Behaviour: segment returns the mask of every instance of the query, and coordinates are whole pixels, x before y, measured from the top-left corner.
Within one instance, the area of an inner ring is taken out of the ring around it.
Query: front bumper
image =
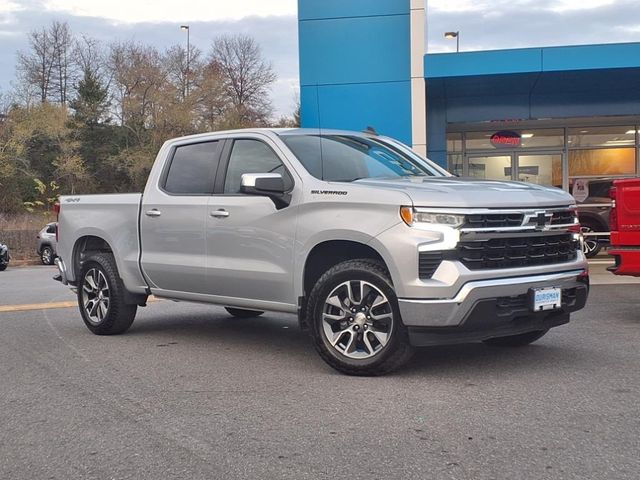
[[[568,321],[570,313],[585,307],[588,291],[588,278],[585,270],[580,269],[557,273],[467,282],[453,299],[410,299],[402,298],[398,301],[403,323],[409,328],[413,345],[430,345],[481,340],[498,336],[503,336],[550,328]],[[562,307],[557,310],[533,313],[529,304],[529,293],[531,288],[560,287],[563,291]]]

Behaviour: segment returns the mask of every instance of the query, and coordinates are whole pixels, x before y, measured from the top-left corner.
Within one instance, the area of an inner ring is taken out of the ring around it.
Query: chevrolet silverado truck
[[[584,307],[588,292],[588,269],[580,244],[580,227],[573,198],[562,190],[517,182],[482,181],[457,178],[394,139],[371,133],[298,129],[256,129],[203,134],[170,140],[161,147],[142,194],[78,195],[60,197],[58,253],[59,280],[77,290],[79,310],[88,330],[99,335],[120,334],[131,326],[138,306],[144,306],[148,296],[220,305],[235,317],[257,316],[266,311],[297,314],[300,326],[309,331],[318,354],[333,368],[351,375],[379,375],[397,368],[409,359],[414,347],[480,341],[497,346],[524,346],[544,336],[550,328],[569,322],[570,313]]]
[[[613,202],[610,216],[611,234],[611,245],[607,253],[615,258],[615,264],[607,269],[617,275],[640,276],[640,179],[634,179],[615,180],[609,194]]]

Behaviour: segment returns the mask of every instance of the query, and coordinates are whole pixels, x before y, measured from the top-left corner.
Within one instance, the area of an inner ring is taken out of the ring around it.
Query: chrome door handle
[[[223,209],[218,209],[218,210],[210,212],[210,216],[220,218],[227,217],[231,214],[229,212]]]
[[[145,212],[145,216],[146,215],[150,217],[157,217],[161,216],[161,211],[160,211],[156,209],[152,209]]]

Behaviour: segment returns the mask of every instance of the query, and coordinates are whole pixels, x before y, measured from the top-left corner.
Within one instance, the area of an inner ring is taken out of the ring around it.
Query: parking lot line
[[[77,301],[63,301],[59,302],[53,302],[34,304],[0,305],[0,313],[27,311],[38,310],[57,309],[64,308],[77,307],[78,305]],[[159,301],[158,299],[150,295],[146,303]]]
[[[78,305],[76,301],[65,301],[63,302],[54,302],[35,304],[6,305],[0,305],[0,313],[7,312],[14,312],[36,310],[41,310],[62,308],[66,308],[75,307]]]

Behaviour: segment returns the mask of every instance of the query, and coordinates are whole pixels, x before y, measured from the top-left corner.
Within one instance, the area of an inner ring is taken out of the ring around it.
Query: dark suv
[[[579,218],[581,226],[582,232],[585,236],[583,247],[584,254],[590,258],[598,254],[602,247],[608,243],[609,239],[608,235],[591,235],[595,233],[607,233],[610,231],[609,224],[609,216],[611,208],[611,201],[609,197],[609,191],[612,185],[613,179],[608,178],[606,179],[596,179],[588,181],[588,197],[582,202],[578,203]]]

